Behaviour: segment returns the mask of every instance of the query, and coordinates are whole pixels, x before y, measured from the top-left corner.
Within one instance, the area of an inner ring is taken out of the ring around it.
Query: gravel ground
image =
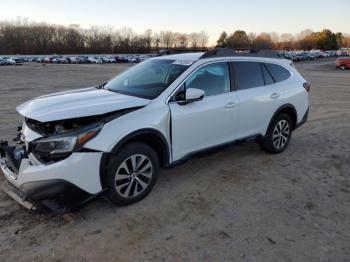
[[[255,143],[247,143],[195,158],[176,168],[162,170],[159,180],[152,192],[145,200],[128,207],[115,207],[103,199],[98,199],[76,213],[57,216],[35,214],[25,210],[4,194],[0,192],[0,261],[88,261],[92,260],[131,261],[318,261],[350,261],[350,71],[336,71],[333,66],[334,59],[323,60],[295,64],[303,76],[312,83],[310,120],[294,133],[289,148],[281,155],[269,155],[261,151]],[[43,66],[36,64],[13,67],[0,67],[1,110],[0,115],[0,138],[10,139],[21,120],[15,111],[17,105],[32,97],[56,91],[99,84],[124,69],[128,65],[51,65]],[[0,186],[5,182],[1,175]]]

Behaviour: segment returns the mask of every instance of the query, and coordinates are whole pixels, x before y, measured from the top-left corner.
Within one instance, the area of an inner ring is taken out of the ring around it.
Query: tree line
[[[149,29],[141,34],[137,34],[130,28],[125,27],[120,29],[116,29],[110,26],[93,26],[88,29],[84,29],[77,25],[64,26],[45,23],[30,22],[25,19],[18,19],[15,21],[4,21],[0,22],[0,54],[61,54],[134,53],[147,53],[159,51],[161,49],[181,49],[204,50],[208,48],[209,36],[205,31],[195,32],[188,34],[179,32],[167,31],[156,32]],[[323,49],[327,50],[336,49],[340,47],[350,46],[350,35],[344,35],[340,32],[334,33],[326,29],[320,32],[313,32],[310,30],[305,30],[296,35],[289,34],[265,33],[256,34],[238,30],[230,34],[222,32],[217,42],[217,47],[227,47],[237,49],[268,49],[272,48],[283,49]]]
[[[189,48],[197,50],[205,49],[208,45],[209,35],[204,31],[187,34],[178,32],[166,31],[155,32],[150,29],[141,34],[137,34],[130,28],[125,27],[120,29],[116,29],[112,27],[93,26],[88,29],[84,29],[77,25],[64,26],[45,23],[28,22],[28,20],[19,20],[13,21],[6,21],[0,22],[0,54],[50,54],[55,53],[59,54],[108,53],[148,53],[162,49],[185,49]]]
[[[325,29],[319,32],[314,32],[309,29],[307,29],[295,35],[289,33],[285,33],[280,35],[276,33],[268,33],[264,32],[257,35],[254,33],[247,33],[242,30],[237,30],[229,35],[224,30],[217,41],[217,47],[226,47],[238,50],[253,49],[272,49],[295,50],[309,50],[313,49],[330,50],[336,50],[342,47],[350,47],[350,35],[346,35],[341,32],[335,33],[328,29]]]

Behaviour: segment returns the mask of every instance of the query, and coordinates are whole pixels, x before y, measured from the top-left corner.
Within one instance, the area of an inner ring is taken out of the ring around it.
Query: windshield
[[[115,92],[150,99],[154,99],[160,94],[190,66],[188,65],[183,65],[175,60],[157,59],[152,59],[141,63],[120,74],[108,82],[104,87],[106,89]]]

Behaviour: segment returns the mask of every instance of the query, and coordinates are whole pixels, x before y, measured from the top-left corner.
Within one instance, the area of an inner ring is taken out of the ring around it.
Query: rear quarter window
[[[269,63],[265,63],[265,65],[271,74],[275,81],[276,82],[284,81],[284,80],[288,79],[291,75],[289,71],[281,66],[274,64]]]

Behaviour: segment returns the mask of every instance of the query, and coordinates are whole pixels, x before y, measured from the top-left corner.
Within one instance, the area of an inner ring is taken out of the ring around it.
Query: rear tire
[[[265,151],[271,154],[277,154],[283,152],[288,146],[291,137],[292,131],[292,123],[291,119],[288,114],[282,113],[275,118],[272,124],[269,128],[265,136],[260,143],[260,147]]]
[[[134,142],[125,146],[114,156],[110,159],[107,175],[107,181],[108,190],[107,195],[110,201],[116,205],[121,206],[129,205],[139,201],[146,197],[153,187],[157,179],[159,172],[159,161],[157,155],[153,149],[146,144]]]
[[[346,70],[346,66],[345,65],[341,65],[340,68],[342,70]]]

